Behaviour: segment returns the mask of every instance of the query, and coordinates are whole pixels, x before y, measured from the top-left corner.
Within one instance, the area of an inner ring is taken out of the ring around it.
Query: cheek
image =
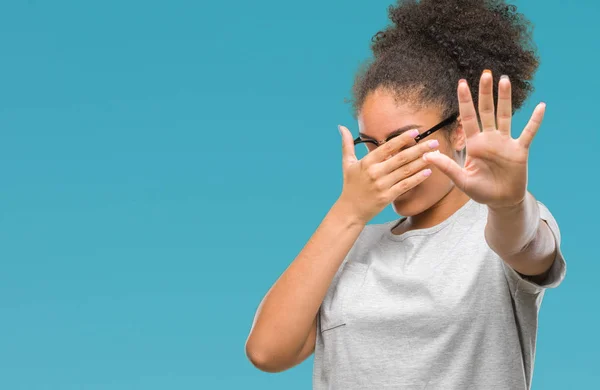
[[[421,185],[423,192],[431,199],[437,199],[438,196],[443,196],[453,187],[453,183],[444,173],[434,166],[430,165],[429,168],[432,169],[432,173],[428,179],[424,181]]]
[[[452,156],[453,151],[452,146],[448,139],[445,136],[441,135],[434,138],[439,142],[439,146],[438,148],[440,152],[450,156]]]
[[[422,184],[427,185],[427,187],[432,190],[436,192],[436,188],[442,191],[446,188],[451,181],[447,176],[438,169],[434,167],[430,167],[432,170],[432,175]]]
[[[429,178],[424,181],[420,186],[429,193],[434,192],[443,192],[447,190],[448,186],[452,185],[451,180],[440,170],[432,164],[426,166],[433,171]],[[448,151],[445,144],[440,144],[439,151],[452,159],[454,159],[452,151]]]
[[[432,174],[424,181],[418,185],[417,189],[420,194],[418,195],[430,198],[435,198],[437,192],[442,192],[447,185],[447,181],[449,180],[440,170],[430,165],[429,168],[432,169]]]
[[[460,164],[460,161],[457,160],[457,156],[455,151],[445,138],[442,137],[437,139],[439,143],[439,147],[437,148],[439,152],[445,155],[456,162]],[[433,172],[431,179],[432,179],[434,175],[437,176],[442,175],[440,176],[447,177],[440,172],[435,166],[429,165]]]

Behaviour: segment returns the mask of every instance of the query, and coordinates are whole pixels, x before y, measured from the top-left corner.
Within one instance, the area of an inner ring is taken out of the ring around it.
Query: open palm
[[[461,80],[457,90],[461,120],[466,136],[466,160],[463,168],[451,158],[441,153],[429,153],[424,157],[449,177],[460,189],[477,202],[493,207],[508,207],[518,204],[525,198],[527,191],[527,164],[530,145],[541,124],[545,110],[545,104],[541,103],[536,107],[528,124],[517,139],[511,138],[511,126],[512,110],[510,81],[506,77],[499,81],[497,115],[495,114],[493,92],[493,78],[490,72],[484,72],[481,78],[479,93],[479,115],[481,123],[480,128],[470,90],[465,80]]]

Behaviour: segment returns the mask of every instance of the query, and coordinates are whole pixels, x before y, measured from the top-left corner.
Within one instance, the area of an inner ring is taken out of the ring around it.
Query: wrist
[[[489,211],[495,214],[500,215],[514,215],[519,213],[523,211],[526,206],[526,202],[530,194],[527,192],[524,197],[522,197],[518,202],[501,205],[496,205],[488,204],[487,206]]]
[[[342,223],[349,226],[358,226],[363,227],[369,222],[358,213],[355,206],[350,202],[340,197],[334,204],[331,209],[330,212],[331,215]]]
[[[492,248],[500,254],[511,254],[518,253],[528,246],[531,241],[535,238],[538,230],[540,219],[539,209],[536,199],[528,192],[525,198],[519,203],[509,207],[492,207],[488,206],[488,218],[485,231],[486,239]]]
[[[516,219],[524,217],[522,216],[527,216],[527,220],[532,220],[531,215],[534,214],[539,215],[539,210],[537,206],[537,201],[528,191],[523,198],[518,202],[510,205],[498,206],[488,205],[488,216],[496,217],[504,219]]]
[[[526,197],[518,203],[512,205],[506,206],[496,206],[488,205],[488,215],[503,218],[513,218],[519,215],[524,211],[526,204]]]

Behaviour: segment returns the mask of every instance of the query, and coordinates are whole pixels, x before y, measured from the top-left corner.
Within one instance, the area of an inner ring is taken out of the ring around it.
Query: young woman
[[[560,231],[549,210],[527,190],[527,164],[530,146],[544,116],[545,104],[538,104],[525,128],[512,136],[511,117],[532,91],[531,81],[538,64],[526,18],[501,1],[451,0],[402,1],[388,10],[392,24],[373,38],[373,61],[359,72],[353,90],[360,135],[354,140],[349,130],[341,125],[344,185],[340,196],[299,255],[271,288],[260,305],[246,345],[246,353],[253,364],[263,371],[276,372],[293,367],[314,353],[314,389],[528,389],[531,385],[539,310],[545,289],[557,286],[565,277],[566,265],[559,248]],[[366,224],[390,203],[402,219],[382,224]],[[360,160],[355,155],[355,144],[365,144],[369,152]]]

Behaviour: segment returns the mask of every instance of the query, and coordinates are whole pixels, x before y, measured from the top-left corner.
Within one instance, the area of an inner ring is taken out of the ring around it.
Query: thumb
[[[446,155],[439,152],[438,150],[434,152],[430,152],[423,155],[423,159],[438,168],[443,173],[452,180],[459,189],[464,190],[466,181],[466,177],[464,172],[462,168],[452,159]]]
[[[349,163],[357,162],[354,145],[354,140],[350,131],[344,126],[338,124],[338,128],[342,138],[342,156],[343,164],[345,165]]]

